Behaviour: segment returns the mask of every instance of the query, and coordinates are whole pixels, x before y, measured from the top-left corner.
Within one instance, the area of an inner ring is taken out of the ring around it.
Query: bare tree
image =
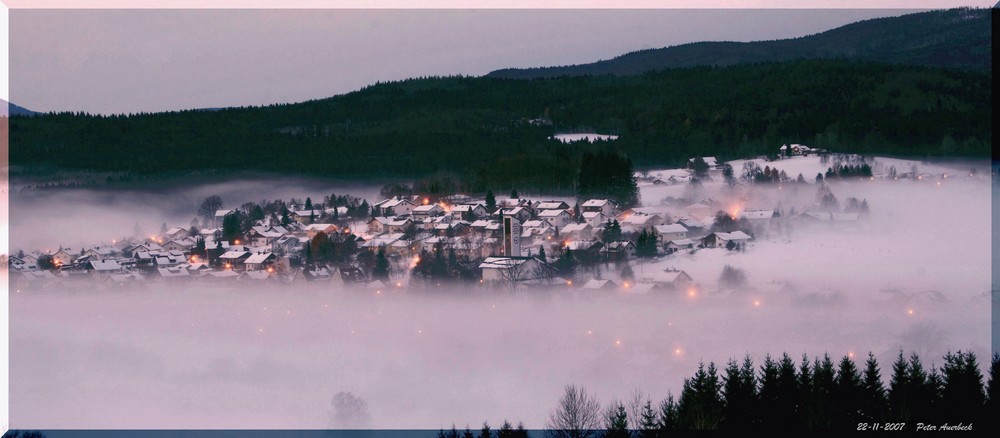
[[[596,436],[601,425],[600,405],[593,394],[589,394],[584,388],[573,385],[567,385],[563,396],[560,400],[557,408],[551,414],[546,426],[547,435],[553,438],[588,438]]]
[[[636,387],[630,394],[628,398],[625,402],[628,415],[629,427],[632,430],[640,430],[641,428],[643,409],[646,403],[650,401],[648,397],[640,390]]]
[[[503,267],[497,271],[500,278],[500,282],[503,286],[512,290],[516,288],[521,283],[532,279],[534,273],[526,261],[521,261],[513,259],[506,259]]]

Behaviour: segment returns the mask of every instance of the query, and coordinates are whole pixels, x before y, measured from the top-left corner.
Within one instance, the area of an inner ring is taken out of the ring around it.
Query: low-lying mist
[[[123,292],[13,294],[11,301],[11,417],[16,428],[315,428],[338,427],[428,428],[522,421],[529,428],[541,428],[567,382],[582,384],[606,401],[638,388],[656,398],[679,394],[684,378],[692,375],[700,361],[720,363],[749,354],[760,364],[764,353],[840,357],[849,353],[860,359],[873,350],[886,372],[899,349],[918,352],[928,362],[937,362],[949,350],[964,349],[988,358],[988,297],[983,294],[943,300],[931,296],[845,290],[836,293],[785,290],[758,294],[759,307],[738,292],[689,296],[625,296],[596,292],[571,294],[540,290],[521,296],[495,295],[468,290],[407,292],[396,289],[383,292],[308,288],[221,290],[195,287]],[[341,392],[364,401],[367,406],[360,418],[338,417],[333,398]],[[908,315],[907,306],[920,309]]]
[[[55,188],[20,190],[10,195],[10,247],[13,252],[46,249],[54,250],[59,246],[76,248],[110,243],[114,239],[131,236],[137,224],[144,235],[157,232],[164,222],[169,227],[190,227],[192,219],[197,217],[198,207],[207,196],[219,195],[223,201],[223,208],[237,208],[246,202],[296,198],[304,201],[308,196],[317,201],[334,193],[338,195],[348,194],[366,199],[372,204],[378,199],[379,185],[323,181],[318,179],[269,177],[254,179],[242,179],[193,185],[180,181],[165,181],[159,184],[146,183],[142,189],[127,189],[116,186],[92,188]]]
[[[691,377],[701,361],[719,364],[749,354],[759,366],[765,354],[838,358],[852,354],[859,365],[871,350],[879,360],[884,382],[899,351],[918,353],[927,366],[940,365],[947,351],[974,351],[984,365],[990,356],[991,189],[987,174],[935,180],[830,182],[830,189],[843,205],[848,197],[866,200],[872,212],[864,221],[845,227],[817,224],[759,236],[743,251],[703,249],[631,264],[637,281],[668,268],[683,269],[699,286],[693,296],[686,291],[638,296],[626,290],[588,291],[561,286],[512,294],[470,286],[444,290],[396,287],[378,291],[310,284],[268,287],[151,284],[141,290],[10,291],[10,414],[13,428],[436,428],[522,421],[527,429],[541,428],[568,383],[582,385],[606,403],[638,388],[655,400],[679,394],[685,377]],[[93,244],[128,234],[135,223],[186,227],[204,196],[221,194],[227,208],[252,200],[347,194],[374,199],[378,189],[275,187],[240,184],[229,190],[214,186],[180,194],[108,193],[68,190],[11,200],[11,247],[27,250],[49,245]],[[806,211],[818,191],[807,173],[808,184],[730,191],[719,181],[704,183],[705,195],[729,207]],[[686,186],[642,186],[643,205],[658,207],[661,199],[684,196]],[[719,276],[726,264],[746,273],[744,286],[721,289]],[[617,282],[618,269],[609,265],[601,272]]]

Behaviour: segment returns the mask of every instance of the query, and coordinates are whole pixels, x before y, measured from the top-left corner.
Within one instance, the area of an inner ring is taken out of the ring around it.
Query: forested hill
[[[570,189],[584,149],[602,145],[563,144],[549,138],[552,133],[583,130],[620,135],[613,145],[640,166],[680,165],[693,155],[713,155],[728,158],[775,152],[782,143],[796,142],[834,150],[916,156],[989,156],[991,141],[991,74],[981,72],[827,60],[783,63],[678,69],[635,76],[574,77],[528,81],[459,77],[416,79],[375,85],[345,95],[301,103],[261,107],[114,116],[63,113],[10,118],[10,158],[12,165],[128,172],[136,176],[212,169],[272,171],[360,179],[376,176],[424,176],[445,170],[471,188],[508,186]]]
[[[987,71],[991,70],[991,15],[989,9],[964,9],[940,10],[862,21],[821,33],[793,39],[753,42],[699,42],[657,49],[644,50],[593,63],[569,66],[498,70],[490,73],[489,77],[523,79],[564,76],[595,75],[633,75],[651,71],[704,65],[725,66],[747,63],[771,62],[801,59],[845,59]]]

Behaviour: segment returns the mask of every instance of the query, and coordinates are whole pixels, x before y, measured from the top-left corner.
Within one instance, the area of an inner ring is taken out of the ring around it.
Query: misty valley
[[[686,168],[633,170],[623,164],[633,188],[604,185],[598,171],[572,197],[518,192],[516,187],[482,193],[432,193],[425,182],[361,186],[326,181],[260,178],[141,190],[62,188],[22,190],[11,195],[10,247],[11,412],[21,427],[90,428],[329,428],[479,428],[484,420],[497,429],[506,421],[536,430],[548,426],[569,384],[584,387],[602,407],[642,394],[658,410],[657,401],[680,397],[701,367],[748,359],[758,368],[787,352],[795,362],[851,359],[862,371],[871,352],[887,385],[898,355],[918,354],[927,370],[945,368],[944,356],[957,351],[975,353],[983,370],[989,368],[991,175],[988,162],[921,162],[891,158],[822,153],[801,145],[785,145],[778,157],[722,161],[694,156]],[[615,158],[593,156],[605,170]]]

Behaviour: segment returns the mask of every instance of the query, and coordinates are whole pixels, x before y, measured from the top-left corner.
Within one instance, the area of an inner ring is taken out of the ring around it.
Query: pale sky
[[[83,111],[108,114],[294,102],[346,93],[378,81],[396,80],[425,75],[481,75],[505,67],[533,67],[587,63],[642,49],[663,47],[697,41],[752,41],[804,36],[867,18],[901,15],[909,10],[848,9],[582,10],[311,10],[239,9],[109,10],[14,9],[10,9],[9,101],[35,111]],[[37,5],[57,7],[66,2],[40,1]],[[913,6],[932,6],[948,2],[927,1]],[[736,2],[716,2],[725,7]]]

